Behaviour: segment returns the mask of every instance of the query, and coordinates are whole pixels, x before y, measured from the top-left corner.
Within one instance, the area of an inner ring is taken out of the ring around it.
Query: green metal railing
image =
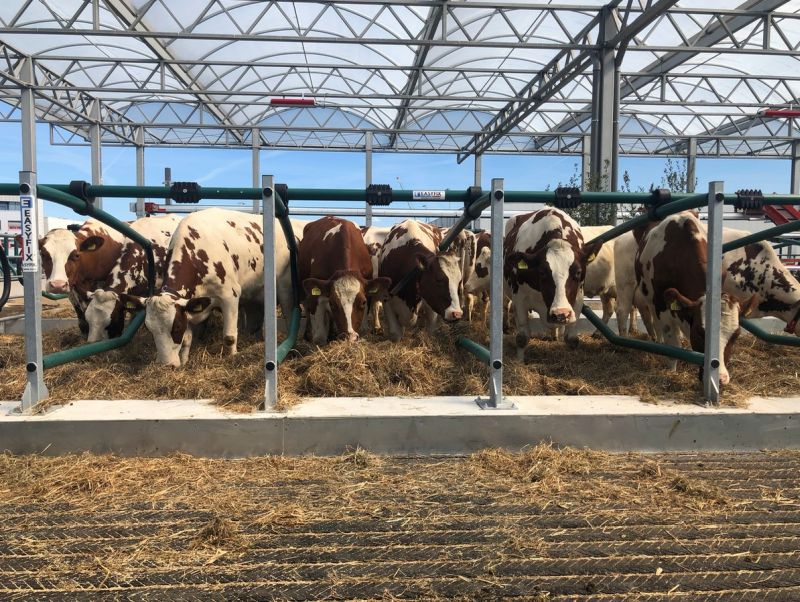
[[[145,318],[145,313],[143,310],[136,313],[131,319],[120,336],[110,339],[82,345],[74,348],[52,353],[43,357],[43,368],[46,370],[66,363],[75,361],[112,350],[127,345],[144,322]]]

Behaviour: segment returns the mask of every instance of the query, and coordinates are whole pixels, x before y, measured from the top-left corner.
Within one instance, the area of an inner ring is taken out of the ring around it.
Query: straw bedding
[[[261,599],[498,599],[507,596],[530,600],[592,599],[593,594],[640,599],[679,599],[703,589],[727,599],[767,599],[794,599],[800,564],[795,548],[800,497],[793,477],[800,465],[798,453],[673,455],[613,454],[541,445],[516,453],[491,449],[463,458],[383,458],[358,449],[335,458],[269,457],[218,461],[176,454],[165,458],[124,458],[86,454],[57,457],[0,455],[0,517],[5,529],[0,551],[0,596],[90,590],[147,599],[205,599],[202,594]]]
[[[304,397],[363,396],[486,395],[488,369],[470,354],[454,345],[457,335],[466,334],[480,343],[488,339],[485,326],[464,323],[444,328],[432,336],[423,331],[410,331],[399,345],[371,335],[357,345],[337,341],[319,349],[302,340],[279,370],[280,407],[288,408]],[[263,344],[255,337],[240,336],[238,356],[223,357],[220,329],[211,327],[208,340],[194,342],[187,367],[177,370],[156,364],[153,340],[144,327],[128,347],[47,371],[45,379],[52,394],[49,404],[78,399],[187,398],[210,399],[235,411],[251,411],[263,398]],[[572,395],[605,394],[636,395],[649,402],[672,400],[683,403],[699,402],[701,393],[697,367],[679,363],[678,372],[668,371],[665,358],[614,347],[605,341],[583,334],[578,349],[570,350],[561,342],[534,339],[528,344],[524,365],[514,360],[513,337],[506,336],[505,393],[509,395]],[[760,395],[783,396],[800,394],[800,349],[769,346],[744,333],[739,340],[730,368],[733,382],[723,392],[724,405],[743,405],[749,397]],[[22,337],[0,336],[0,398],[20,398],[25,382]],[[47,334],[44,339],[45,353],[81,344],[77,328]]]

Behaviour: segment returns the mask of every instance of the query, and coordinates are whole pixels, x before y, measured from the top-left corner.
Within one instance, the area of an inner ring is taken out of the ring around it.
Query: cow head
[[[158,362],[175,367],[185,366],[191,344],[190,324],[197,324],[208,318],[212,300],[208,297],[197,297],[186,299],[173,292],[163,291],[146,299],[129,295],[121,295],[126,307],[133,310],[144,308],[146,312],[145,325],[154,337]]]
[[[788,334],[793,334],[796,336],[800,336],[800,303],[796,303],[791,309],[793,313],[793,317],[789,321],[784,329]]]
[[[97,251],[103,246],[105,238],[98,236],[90,236],[80,241],[73,232],[65,229],[54,229],[47,233],[39,242],[46,282],[45,288],[47,292],[61,294],[69,292],[76,284],[80,284],[80,266],[86,255]]]
[[[476,259],[474,271],[470,275],[464,287],[467,294],[473,294],[484,289],[488,280],[489,272],[491,264],[491,248],[485,245],[480,251]]]
[[[602,241],[584,245],[578,250],[567,241],[562,239],[555,239],[534,253],[520,252],[511,253],[506,259],[505,271],[515,274],[518,282],[523,283],[540,292],[548,309],[547,321],[556,324],[570,324],[575,322],[577,318],[574,309],[578,295],[582,290],[587,265],[595,259],[603,244]]]
[[[758,306],[758,297],[754,295],[743,307],[735,297],[723,293],[721,297],[720,348],[723,352],[720,360],[719,375],[720,385],[727,385],[730,381],[730,374],[727,367],[732,356],[733,348],[740,333],[739,316],[746,317]],[[703,353],[705,349],[705,294],[695,300],[691,300],[674,288],[664,290],[664,298],[668,305],[669,309],[690,326],[690,344],[693,350]]]
[[[463,274],[459,256],[455,254],[418,253],[416,256],[417,266],[420,271],[418,286],[420,296],[427,302],[430,307],[446,321],[451,322],[460,320],[463,315],[460,293]]]
[[[122,298],[116,292],[100,289],[86,293],[89,301],[84,312],[84,316],[88,325],[88,342],[95,342],[120,336],[124,328],[124,315],[126,310],[135,309],[135,307],[126,308]]]
[[[340,337],[355,342],[359,339],[358,330],[365,316],[368,300],[379,301],[387,299],[391,282],[390,278],[380,277],[367,281],[359,273],[347,271],[335,273],[328,281],[310,277],[303,281],[306,308],[311,317],[312,341],[318,345],[326,344],[328,336],[328,317],[332,316]]]

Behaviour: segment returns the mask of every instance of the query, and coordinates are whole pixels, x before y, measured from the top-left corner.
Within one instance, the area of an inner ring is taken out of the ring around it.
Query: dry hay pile
[[[357,345],[337,341],[319,349],[302,340],[279,370],[280,408],[286,409],[304,397],[485,395],[489,370],[472,355],[454,345],[457,334],[464,334],[479,342],[487,341],[486,327],[466,323],[443,328],[433,336],[422,330],[409,331],[399,345],[371,335]],[[47,371],[45,379],[52,393],[51,403],[79,399],[210,399],[235,411],[250,411],[263,400],[263,343],[254,336],[240,336],[238,356],[223,357],[220,329],[215,325],[206,341],[195,339],[187,366],[179,371],[156,364],[153,340],[144,327],[127,347]],[[640,396],[644,401],[674,400],[688,404],[702,401],[697,367],[680,363],[677,372],[668,371],[666,358],[612,346],[604,340],[581,335],[580,347],[571,351],[565,344],[547,340],[532,340],[527,347],[524,365],[516,360],[512,335],[505,338],[504,390],[507,395],[585,395],[608,394]],[[723,404],[740,405],[753,396],[784,396],[800,394],[800,349],[763,344],[745,333],[740,338],[730,367],[733,383],[723,390]],[[0,398],[13,399],[21,397],[25,381],[22,337],[0,335]],[[76,328],[44,335],[45,354],[82,343]]]
[[[727,494],[696,468],[685,471],[669,459],[633,454],[615,454],[540,445],[517,454],[493,449],[462,458],[380,458],[358,449],[336,458],[268,457],[219,461],[176,454],[165,458],[124,458],[86,454],[57,457],[0,455],[0,511],[14,517],[4,544],[37,560],[35,578],[60,591],[133,585],[139,577],[151,575],[161,585],[181,584],[181,576],[208,575],[211,584],[216,571],[228,576],[237,572],[268,583],[285,562],[301,569],[306,562],[331,567],[317,578],[331,588],[358,577],[339,578],[336,568],[366,564],[374,552],[360,548],[360,538],[383,538],[377,562],[431,552],[431,544],[409,537],[454,537],[451,550],[441,541],[442,559],[454,563],[466,544],[478,548],[488,565],[459,564],[470,568],[466,578],[493,579],[493,567],[520,560],[563,562],[563,556],[581,558],[588,548],[560,540],[558,521],[595,529],[600,541],[628,525],[671,524],[675,530],[682,525],[712,525],[732,513],[756,510],[775,497],[772,485],[763,492]],[[682,544],[667,527],[663,528],[664,547]],[[321,538],[327,543],[309,547],[300,541]],[[782,498],[788,509],[796,507],[797,498]],[[625,572],[610,561],[607,572]],[[422,564],[435,576],[437,563]],[[797,453],[780,456],[796,463]],[[697,549],[693,534],[686,543]]]

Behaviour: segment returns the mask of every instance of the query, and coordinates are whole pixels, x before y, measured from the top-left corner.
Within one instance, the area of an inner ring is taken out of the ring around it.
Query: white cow
[[[373,274],[377,275],[379,267],[379,256],[380,250],[392,227],[363,226],[361,230],[365,243],[369,251],[373,267]],[[383,302],[376,299],[370,302],[368,321],[372,332],[378,334],[381,330],[380,316],[383,310]]]

